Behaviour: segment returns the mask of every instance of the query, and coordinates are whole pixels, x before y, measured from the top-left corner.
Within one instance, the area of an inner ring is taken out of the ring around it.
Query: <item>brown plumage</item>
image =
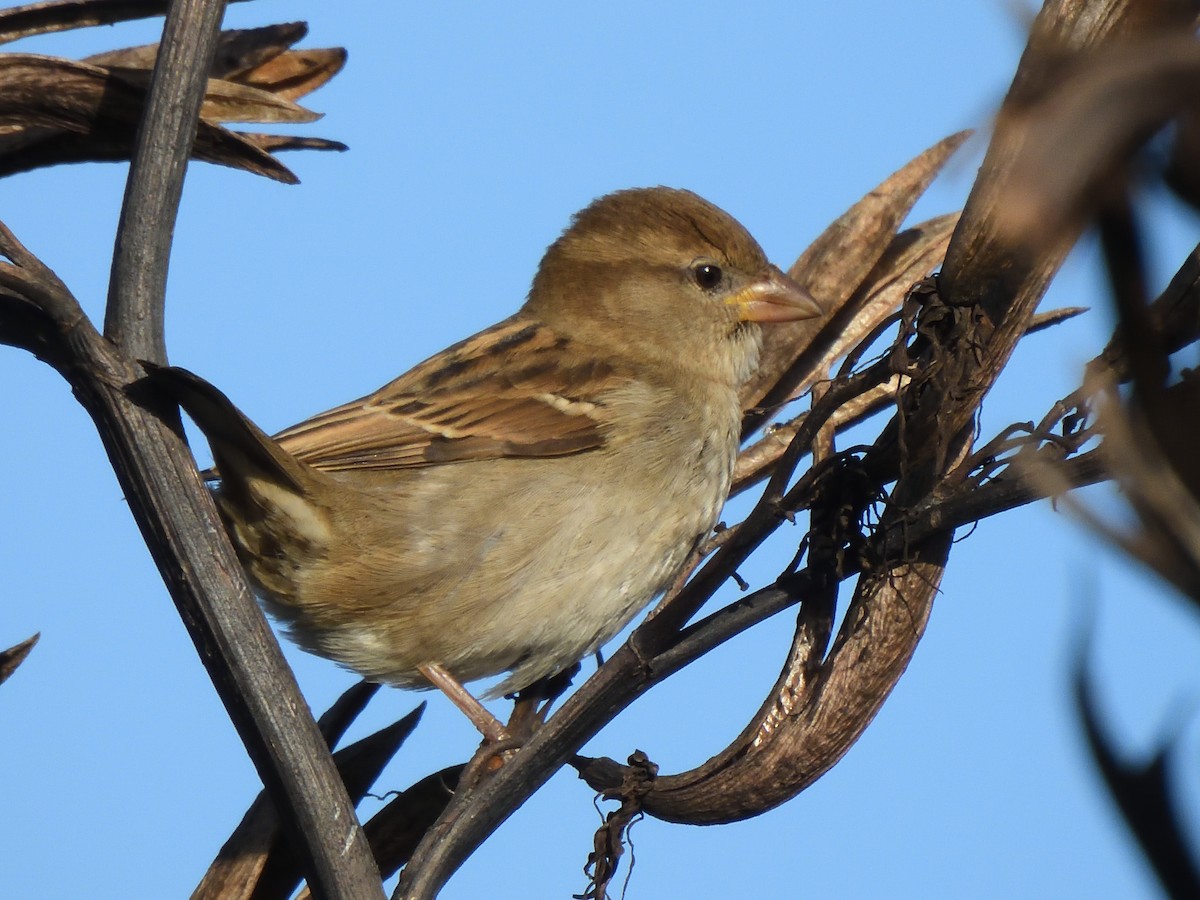
[[[156,375],[208,436],[221,482],[216,497],[239,553],[262,598],[301,645],[372,678],[408,687],[428,687],[420,667],[438,663],[461,682],[511,671],[493,693],[512,691],[570,666],[610,638],[669,583],[698,539],[711,530],[727,492],[739,434],[738,387],[757,363],[763,323],[810,317],[821,312],[809,297],[769,262],[748,233],[733,218],[690,192],[653,187],[604,196],[576,216],[570,228],[547,250],[524,306],[515,315],[436,355],[369,396],[325,412],[269,438],[213,387],[181,369],[159,370]]]

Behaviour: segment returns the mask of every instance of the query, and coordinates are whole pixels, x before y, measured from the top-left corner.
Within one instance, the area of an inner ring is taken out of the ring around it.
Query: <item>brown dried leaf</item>
[[[789,274],[810,291],[826,312],[822,318],[777,326],[768,333],[758,371],[741,389],[743,408],[749,410],[742,433],[747,434],[765,423],[767,415],[754,409],[773,407],[790,396],[805,374],[792,371],[795,359],[806,350],[825,324],[854,294],[892,243],[897,228],[948,158],[970,135],[965,131],[946,138],[929,148],[862,198],[823,232],[789,269]]]
[[[855,347],[900,308],[901,302],[912,286],[939,267],[959,217],[956,213],[941,216],[905,230],[896,235],[856,293],[842,308],[850,313],[845,324],[840,327],[826,351],[813,365],[809,373],[796,387],[793,397],[798,396],[818,379],[829,377],[833,363]]]
[[[829,377],[833,363],[866,339],[898,308],[903,297],[914,283],[927,275],[940,264],[958,216],[950,214],[923,223],[896,235],[859,290],[826,325],[830,339],[819,347],[813,346],[798,357],[794,369],[805,372],[795,386],[793,399],[818,381]],[[769,430],[739,455],[734,474],[734,494],[744,490],[768,476],[797,430],[795,422]],[[848,408],[839,409],[830,420],[830,427],[835,433],[886,405],[885,397],[893,396],[898,381],[893,381],[893,392],[873,391],[870,401],[855,397]],[[825,350],[819,357],[814,350]]]
[[[319,119],[323,116],[268,91],[232,82],[210,78],[207,83],[200,117],[210,122],[305,123]],[[151,72],[147,69],[104,66],[113,76],[143,91],[149,88]]]
[[[265,151],[273,154],[281,151],[298,150],[336,151],[340,152],[348,149],[347,145],[341,142],[319,138],[274,134],[238,131],[234,132],[242,139]]]
[[[239,84],[271,93],[285,100],[295,100],[323,86],[345,66],[346,52],[343,48],[308,48],[289,50],[292,45],[306,36],[308,29],[306,23],[287,23],[251,29],[228,30],[221,33],[210,75],[212,79]],[[111,69],[152,69],[157,55],[158,43],[94,54],[84,59],[87,63]]]
[[[246,84],[244,74],[277,58],[309,34],[306,22],[291,22],[253,28],[223,31],[220,37],[211,76]]]
[[[381,686],[377,683],[364,681],[357,683],[345,691],[320,717],[317,724],[322,736],[331,748],[335,747],[372,698],[377,694]]]
[[[281,97],[292,100],[304,96],[322,86],[339,73],[344,66],[347,58],[346,50],[340,48],[305,48],[286,52],[254,68],[239,74],[235,80],[273,93]]]
[[[124,21],[160,16],[166,12],[167,0],[51,0],[51,2],[36,3],[0,10],[0,45],[26,37],[100,25],[109,25]],[[245,0],[230,0],[230,2],[245,2]]]
[[[0,685],[6,681],[27,657],[40,638],[39,632],[29,638],[12,647],[0,652]]]
[[[1076,317],[1088,311],[1088,307],[1063,307],[1035,314],[1026,330],[1026,336],[1049,328]]]
[[[66,133],[51,133],[45,138],[30,142],[27,146],[17,145],[11,151],[7,142],[0,139],[0,178],[53,165],[87,162],[121,162],[130,160],[133,136],[126,134],[107,135],[99,133],[83,136]],[[286,184],[294,184],[299,181],[291,171],[257,147],[255,143],[219,127],[201,123],[201,130],[209,144],[214,136],[209,129],[217,129],[218,147],[210,146],[195,154],[196,158],[258,174]]]
[[[0,54],[0,175],[60,162],[129,159],[141,112],[145,92],[102,68],[59,58],[22,54]],[[228,165],[288,183],[296,182],[294,174],[267,153],[223,127],[201,120],[193,152],[197,159]]]
[[[210,77],[237,82],[237,74],[269,61],[279,55],[308,34],[305,22],[270,25],[256,28],[223,30],[219,36]],[[151,69],[156,61],[159,43],[148,44],[102,52],[83,59],[90,64],[107,67]]]

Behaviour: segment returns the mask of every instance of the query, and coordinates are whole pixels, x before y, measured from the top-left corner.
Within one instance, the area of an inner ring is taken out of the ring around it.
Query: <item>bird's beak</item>
[[[820,317],[824,312],[809,293],[775,266],[771,266],[764,275],[758,278],[728,298],[726,302],[736,308],[740,320],[767,323],[785,322]]]

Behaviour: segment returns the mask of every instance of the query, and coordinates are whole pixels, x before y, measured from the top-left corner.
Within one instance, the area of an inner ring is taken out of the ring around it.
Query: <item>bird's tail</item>
[[[308,476],[307,467],[289,454],[239,410],[226,395],[210,383],[186,369],[179,367],[162,367],[144,363],[151,386],[173,399],[195,423],[210,443],[217,473],[228,488],[238,489],[233,482],[255,477],[274,482],[298,492],[303,492]]]

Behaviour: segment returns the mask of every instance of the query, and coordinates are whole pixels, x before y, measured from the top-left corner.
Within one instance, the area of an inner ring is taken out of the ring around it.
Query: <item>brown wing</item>
[[[592,450],[605,444],[606,415],[602,398],[606,392],[626,379],[607,361],[575,349],[568,353],[569,340],[520,314],[447,349],[367,397],[322,413],[274,436],[284,449],[304,462],[322,470],[393,469],[486,458],[558,456]]]

